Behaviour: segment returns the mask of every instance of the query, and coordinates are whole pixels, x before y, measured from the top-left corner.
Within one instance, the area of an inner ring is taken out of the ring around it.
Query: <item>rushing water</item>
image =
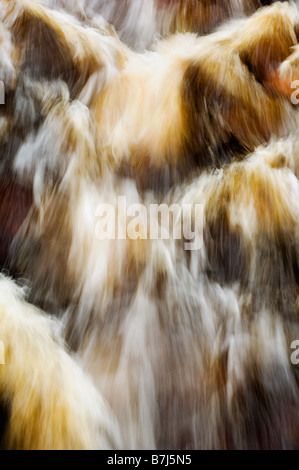
[[[267,448],[299,448],[298,407],[299,366],[291,359],[293,342],[299,339],[299,176],[298,115],[291,83],[299,79],[298,12],[294,4],[277,4],[253,13],[268,2],[232,0],[224,3],[219,1],[105,0],[51,1],[0,1],[0,76],[5,88],[5,104],[0,105],[0,258],[3,274],[0,283],[0,370],[0,435],[2,448],[228,449]],[[151,212],[154,203],[176,208],[175,217],[170,216],[169,237],[159,214]],[[99,232],[114,227],[117,218],[115,237],[100,237]],[[190,234],[199,240],[198,249],[188,250]],[[101,226],[100,208],[111,208]],[[159,229],[155,237],[150,237],[150,221]],[[127,233],[133,227],[134,238]]]

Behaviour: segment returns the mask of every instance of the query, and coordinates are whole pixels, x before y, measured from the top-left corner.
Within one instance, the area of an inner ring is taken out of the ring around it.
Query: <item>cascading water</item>
[[[0,282],[0,352],[0,420],[1,447],[12,449],[102,448],[125,449],[222,449],[299,448],[298,405],[299,368],[295,349],[299,335],[298,308],[299,256],[299,181],[298,110],[294,100],[298,78],[298,10],[293,3],[248,1],[208,2],[201,1],[115,0],[47,1],[0,1],[0,77],[5,88],[5,104],[0,105],[0,260],[3,273]]]

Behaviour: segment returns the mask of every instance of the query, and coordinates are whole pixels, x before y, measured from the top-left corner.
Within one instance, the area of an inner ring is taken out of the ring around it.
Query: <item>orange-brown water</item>
[[[0,106],[0,260],[3,274],[0,280],[0,343],[6,363],[0,366],[0,415],[1,447],[12,449],[103,448],[126,449],[198,449],[299,448],[298,412],[299,367],[292,358],[292,343],[299,339],[298,304],[299,260],[299,184],[298,109],[291,100],[293,80],[298,80],[298,12],[294,4],[251,1],[208,2],[200,1],[77,1],[0,1],[0,77],[5,87],[5,104]],[[136,239],[98,239],[99,208],[104,204],[116,211],[119,233],[126,233],[134,215],[119,209],[119,197],[125,198],[128,206],[140,204],[149,215],[151,204],[176,205],[179,216],[170,222],[175,230],[188,223],[203,240],[199,250],[186,251],[186,236],[150,239],[146,218],[139,218],[135,226]],[[198,209],[184,215],[186,205]],[[257,11],[262,4],[278,3]]]

